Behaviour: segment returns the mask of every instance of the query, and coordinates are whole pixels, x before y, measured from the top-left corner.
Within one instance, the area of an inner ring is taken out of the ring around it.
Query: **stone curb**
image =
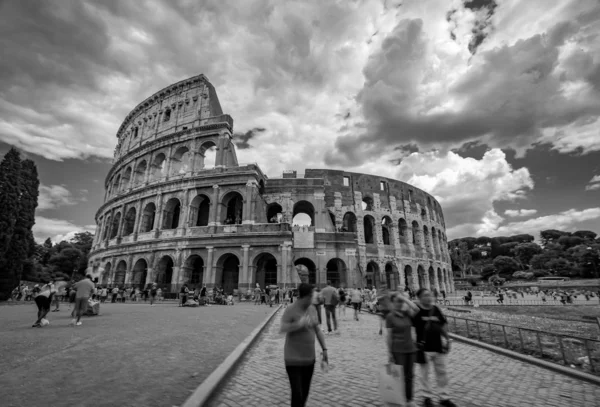
[[[228,375],[234,368],[263,331],[276,314],[282,307],[280,304],[273,312],[238,345],[216,369],[201,383],[180,407],[200,407],[204,406],[215,392],[219,386],[228,376]]]
[[[528,363],[560,373],[576,379],[585,381],[600,386],[600,377],[595,376],[590,374],[569,368],[553,363],[542,360],[534,357],[509,350],[455,334],[449,333],[450,337],[457,341],[481,348],[509,357]]]

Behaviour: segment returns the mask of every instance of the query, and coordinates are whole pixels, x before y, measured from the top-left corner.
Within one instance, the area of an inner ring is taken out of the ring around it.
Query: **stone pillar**
[[[324,227],[327,223],[329,216],[328,210],[325,206],[325,194],[322,192],[314,192],[314,210],[315,208],[314,220],[315,232],[326,232],[326,228]]]
[[[210,207],[209,221],[208,226],[214,226],[220,224],[218,219],[219,197],[219,185],[214,184],[213,187],[213,193],[211,198]]]
[[[168,152],[168,156],[166,158],[167,163],[166,164],[166,173],[165,180],[168,180],[171,175],[172,157],[173,151],[172,153],[173,147],[173,145],[170,145],[169,148]]]
[[[181,207],[181,216],[179,222],[178,229],[182,229],[182,235],[184,235],[185,231],[188,226],[190,209],[189,211],[190,194],[193,189],[186,189],[183,195],[183,201]]]
[[[251,285],[251,281],[249,271],[249,251],[250,245],[242,245],[242,249],[243,253],[242,258],[242,271],[240,281],[238,285],[239,289],[241,289],[245,292]]]
[[[120,222],[118,228],[117,238],[120,239],[122,236],[125,223],[125,218],[126,214],[125,211],[126,207],[124,203],[121,207],[121,215]]]
[[[416,292],[420,287],[418,271],[417,267],[412,267],[412,286],[411,288]]]
[[[278,273],[277,280],[278,286],[283,287],[283,284],[288,283],[288,275],[287,271],[288,259],[288,252],[289,248],[284,242],[281,246],[281,267],[278,268]]]
[[[147,164],[146,172],[144,176],[144,185],[147,185],[150,181],[150,176],[152,168],[153,160],[153,154],[151,154],[149,158],[149,160]]]
[[[154,272],[155,260],[155,252],[151,252],[150,257],[148,263],[147,273],[146,278],[145,285],[147,285],[151,283],[155,280]]]
[[[425,270],[424,277],[425,288],[432,290],[431,289],[431,283],[429,278],[429,274],[428,270]]]
[[[243,217],[242,224],[254,224],[253,214],[252,207],[252,203],[253,189],[255,188],[255,184],[253,181],[249,181],[246,185],[246,189],[245,194],[243,212]]]
[[[142,200],[137,201],[136,212],[136,216],[135,220],[133,238],[136,242],[139,231],[141,220],[142,204]]]
[[[438,273],[436,269],[434,267],[434,280],[435,281],[431,282],[432,287],[430,288],[434,289],[435,288],[439,293],[440,289],[440,283]]]
[[[127,186],[127,190],[130,191],[132,190],[135,184],[134,185],[135,176],[136,172],[135,172],[137,164],[138,159],[135,159],[132,164],[132,170],[129,181],[129,185]]]
[[[162,193],[158,193],[156,198],[157,206],[155,217],[154,229],[158,234],[158,230],[162,228],[163,210],[163,204]]]
[[[224,167],[225,165],[225,156],[224,158],[225,146],[224,142],[225,140],[224,134],[220,135],[217,142],[216,151],[215,164],[215,168]]]
[[[208,251],[207,256],[206,272],[204,274],[204,283],[208,288],[212,288],[215,284],[215,280],[214,265],[213,266],[214,258],[214,247],[206,247],[207,251]]]

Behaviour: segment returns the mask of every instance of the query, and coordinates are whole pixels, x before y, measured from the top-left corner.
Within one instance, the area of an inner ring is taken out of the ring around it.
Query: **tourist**
[[[52,298],[54,294],[51,292],[51,288],[50,284],[45,284],[40,290],[37,294],[34,300],[38,308],[37,319],[31,327],[42,327],[41,322],[46,316],[50,310]]]
[[[336,307],[339,302],[339,298],[337,290],[331,285],[331,281],[327,280],[327,285],[321,292],[321,296],[323,299],[327,323],[328,333],[332,333],[339,334],[337,321],[336,314]],[[332,330],[331,319],[333,319],[333,332]]]
[[[142,295],[145,303],[149,298],[149,286],[146,286],[143,290]]]
[[[207,298],[206,300],[207,294],[207,289],[206,284],[204,284],[200,291],[200,304],[205,305],[207,302]]]
[[[156,291],[156,295],[157,301],[163,301],[163,291],[159,286]]]
[[[502,291],[500,290],[498,294],[498,296],[497,303],[503,305],[504,299],[504,295]]]
[[[180,302],[180,306],[184,306],[184,305],[187,301],[189,290],[187,286],[187,284],[184,284],[181,289],[180,292],[181,301]]]
[[[112,298],[111,303],[115,303],[116,302],[119,290],[117,286],[115,286],[112,290]]]
[[[156,301],[157,293],[158,292],[157,285],[155,282],[151,287],[150,292],[150,305],[153,306],[154,306],[154,302]]]
[[[327,350],[324,337],[319,325],[315,307],[311,307],[313,287],[303,282],[298,288],[299,295],[297,301],[285,309],[281,321],[280,332],[286,334],[284,349],[284,361],[290,384],[291,392],[291,407],[304,407],[308,398],[316,359],[315,350],[315,337],[317,338],[322,349],[323,355],[323,361],[328,362]]]
[[[339,305],[339,315],[340,319],[343,313],[345,317],[346,303],[346,294],[342,286],[341,286],[338,291],[339,299],[340,300]]]
[[[414,406],[413,399],[413,378],[416,347],[412,338],[412,318],[420,309],[403,294],[397,293],[391,296],[390,300],[391,302],[390,311],[385,317],[385,324],[388,332],[387,339],[387,343],[389,354],[389,363],[402,366],[404,378],[405,396],[408,407]]]
[[[260,286],[257,282],[255,289],[254,290],[255,299],[254,303],[255,305],[259,305],[261,302],[261,291]]]
[[[354,309],[354,319],[359,322],[359,317],[360,303],[362,302],[362,298],[360,290],[355,287],[352,291],[351,294],[351,302]]]
[[[269,306],[272,307],[271,294],[271,290],[269,286],[267,285],[265,288],[264,293],[265,291],[265,300],[266,300],[265,304],[271,305]]]
[[[101,303],[105,303],[106,300],[108,296],[108,290],[106,286],[103,286],[100,291],[100,297]]]
[[[313,290],[312,300],[312,304],[314,307],[317,313],[318,321],[319,325],[322,325],[322,321],[321,306],[323,302],[323,299],[321,295],[320,290],[321,289],[317,288]]]
[[[74,284],[74,288],[76,289],[76,294],[74,314],[75,314],[76,318],[71,321],[71,325],[79,326],[82,324],[80,320],[83,313],[87,311],[88,303],[95,285],[92,281],[92,276],[88,274],[85,278]]]
[[[438,392],[441,400],[440,405],[447,407],[455,407],[455,404],[449,400],[448,383],[448,379],[446,369],[446,357],[450,347],[449,337],[447,331],[447,321],[440,308],[435,305],[431,291],[423,288],[416,293],[419,300],[419,310],[414,319],[414,324],[416,328],[418,349],[421,354],[421,358],[417,357],[417,361],[420,365],[420,371],[421,383],[425,398],[424,403],[424,407],[433,407],[431,384],[429,378],[429,366],[433,364],[437,382]]]
[[[52,279],[49,283],[51,295],[51,308],[52,306],[56,307],[51,311],[53,312],[57,312],[61,310],[59,310],[60,302],[54,279],[53,281]]]
[[[280,304],[280,299],[281,291],[279,287],[277,287],[275,291],[275,304]]]

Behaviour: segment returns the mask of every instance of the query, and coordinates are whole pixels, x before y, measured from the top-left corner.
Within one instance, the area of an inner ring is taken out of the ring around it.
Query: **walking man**
[[[308,398],[316,359],[315,350],[315,337],[317,338],[322,349],[324,361],[328,361],[327,350],[324,337],[319,325],[315,307],[311,307],[313,289],[311,285],[303,283],[298,286],[298,299],[285,309],[281,321],[281,332],[286,334],[284,349],[284,360],[291,388],[291,407],[304,407]]]
[[[315,308],[317,314],[318,320],[319,325],[322,325],[322,315],[321,310],[322,298],[320,294],[320,290],[318,288],[314,290],[313,289],[312,300],[312,304]]]
[[[362,301],[362,296],[360,290],[355,287],[352,291],[351,294],[351,302],[353,306],[354,310],[354,318],[357,322],[359,320],[359,316],[358,318],[359,313],[360,305]]]
[[[333,319],[333,332],[337,334],[339,333],[337,325],[336,311],[336,307],[339,302],[339,299],[337,291],[334,287],[331,286],[331,281],[327,280],[327,285],[321,292],[321,296],[323,299],[325,309],[328,333],[332,333],[331,323],[331,319]]]
[[[71,325],[79,326],[82,324],[80,320],[83,313],[87,311],[88,303],[90,297],[95,287],[95,286],[92,280],[92,276],[88,274],[84,279],[74,284],[74,288],[76,289],[75,306],[74,312],[76,319],[71,320]]]

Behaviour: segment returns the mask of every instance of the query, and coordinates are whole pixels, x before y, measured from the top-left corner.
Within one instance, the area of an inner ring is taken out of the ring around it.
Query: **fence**
[[[482,299],[473,297],[473,299],[468,305],[463,299],[449,299],[443,300],[439,299],[439,301],[446,305],[455,306],[473,306],[474,304],[481,305],[494,305],[492,306],[501,305],[561,305],[560,300],[555,300],[550,297],[546,302],[539,300],[513,299],[507,299],[505,298],[502,304],[498,303],[496,298],[490,299]],[[569,305],[597,305],[599,301],[597,297],[586,300],[581,298],[573,299]]]
[[[600,340],[581,337],[554,334],[544,331],[476,320],[451,316],[447,316],[451,332],[463,336],[506,348],[535,356],[568,366],[574,366],[585,371],[600,375]]]

